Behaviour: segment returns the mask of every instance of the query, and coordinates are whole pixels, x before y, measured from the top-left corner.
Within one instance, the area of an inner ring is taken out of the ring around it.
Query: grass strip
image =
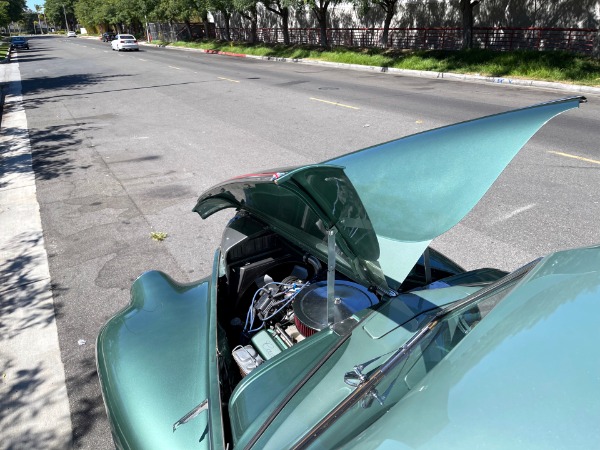
[[[342,48],[324,49],[320,47],[272,45],[264,44],[252,45],[243,43],[214,41],[188,42],[159,43],[165,45],[247,54],[259,56],[295,59],[309,59],[339,63],[364,65],[391,68],[467,74],[475,74],[483,76],[517,78],[586,85],[591,86],[600,86],[600,59],[563,51],[533,51],[525,50],[501,52],[477,49],[458,51],[431,50],[427,51],[406,51],[375,49]]]

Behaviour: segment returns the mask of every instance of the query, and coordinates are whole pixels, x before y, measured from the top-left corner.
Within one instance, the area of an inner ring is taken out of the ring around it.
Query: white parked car
[[[120,50],[130,50],[139,51],[139,46],[137,40],[133,35],[127,34],[117,34],[114,40],[111,40],[112,50],[122,51]]]
[[[68,31],[67,33],[67,37],[77,37],[76,32],[74,31]]]

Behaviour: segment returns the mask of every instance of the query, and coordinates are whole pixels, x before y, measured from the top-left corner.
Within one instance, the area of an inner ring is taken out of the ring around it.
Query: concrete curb
[[[336,63],[314,60],[265,57],[250,55],[245,56],[249,58],[294,63],[340,68],[361,71],[386,73],[403,75],[417,77],[437,79],[447,79],[457,81],[479,82],[519,86],[534,87],[559,90],[563,90],[580,93],[600,94],[600,87],[595,87],[525,79],[521,79],[497,77],[489,77],[478,75],[461,74],[448,72],[438,72],[413,70],[351,64]]]
[[[497,77],[489,77],[478,75],[461,74],[449,72],[438,72],[413,70],[392,68],[377,66],[368,66],[353,64],[336,63],[323,61],[304,59],[283,58],[264,56],[258,56],[213,50],[197,49],[182,47],[165,46],[164,49],[174,50],[193,51],[202,53],[271,61],[298,64],[329,67],[343,69],[360,71],[385,73],[408,76],[435,79],[446,79],[456,81],[460,81],[486,83],[490,83],[507,86],[521,86],[566,91],[575,93],[600,95],[600,87],[596,87],[525,79]],[[152,46],[159,46],[155,44],[142,42],[141,45]]]

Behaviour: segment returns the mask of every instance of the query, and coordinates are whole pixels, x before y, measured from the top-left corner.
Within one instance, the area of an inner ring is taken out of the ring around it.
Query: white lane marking
[[[178,70],[183,70],[181,68],[173,66],[169,66],[167,67],[172,68]]]
[[[148,60],[146,60],[142,58],[138,58],[138,60],[146,62]]]
[[[506,214],[491,222],[493,224],[504,222],[522,213],[535,207],[535,204],[530,204],[517,209],[507,214]]]

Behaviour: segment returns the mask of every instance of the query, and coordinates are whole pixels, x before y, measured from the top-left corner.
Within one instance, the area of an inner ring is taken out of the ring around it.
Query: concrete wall
[[[600,0],[483,0],[475,10],[475,26],[516,27],[600,28]],[[461,22],[458,0],[399,0],[396,14],[391,27],[437,27],[460,26]],[[358,14],[352,3],[346,2],[331,8],[330,17],[330,27],[339,28],[366,27],[382,27],[384,16],[380,8],[374,7],[365,12]],[[317,23],[312,12],[300,8],[293,11],[290,18],[290,27],[308,28],[317,27]],[[277,17],[260,7],[260,27],[278,27]],[[231,22],[232,27],[245,27],[243,18],[235,13]],[[219,13],[213,16],[218,27],[222,26]]]

